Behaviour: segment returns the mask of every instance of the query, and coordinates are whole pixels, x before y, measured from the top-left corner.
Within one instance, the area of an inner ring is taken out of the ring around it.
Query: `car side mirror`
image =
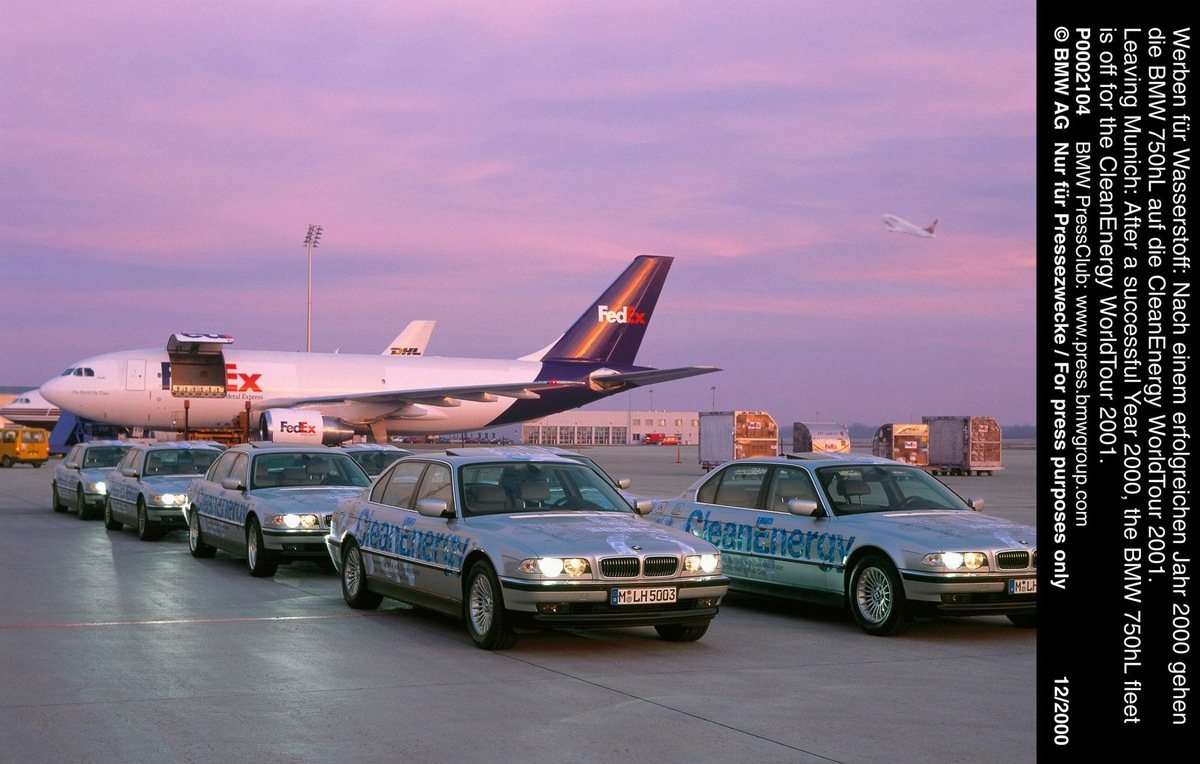
[[[126,477],[134,478],[138,478],[138,473],[136,467],[126,467],[121,469],[121,474]]]
[[[447,503],[444,499],[436,498],[424,498],[417,501],[416,509],[421,516],[433,518],[451,518],[454,516]]]
[[[221,480],[222,489],[240,491],[245,489],[245,485],[239,478],[233,477],[226,477]]]
[[[985,505],[985,500],[980,497],[972,497],[967,500],[967,504],[976,512],[982,512]]]
[[[807,499],[792,499],[787,502],[787,508],[790,514],[802,516],[814,517],[823,516],[823,512],[819,509],[819,505],[815,500]]]
[[[635,511],[639,515],[644,516],[649,514],[652,512],[654,505],[653,499],[632,499],[631,503]]]
[[[617,486],[621,489],[628,489],[631,484],[631,480],[628,478],[623,478],[616,481]]]

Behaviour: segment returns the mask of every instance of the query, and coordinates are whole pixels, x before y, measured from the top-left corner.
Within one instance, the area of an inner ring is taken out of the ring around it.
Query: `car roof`
[[[886,465],[913,466],[908,463],[871,455],[828,452],[798,452],[773,456],[753,457],[734,460],[725,464],[783,464],[800,462],[809,463],[813,466],[826,466],[838,464],[850,466],[855,465]]]
[[[126,448],[130,448],[138,444],[135,442],[125,441],[106,439],[101,440],[94,440],[86,441],[80,444],[86,448],[97,446],[102,446],[109,447],[116,446]]]
[[[513,445],[506,446],[502,445],[484,446],[446,449],[445,453],[455,455],[489,454],[500,457],[566,456],[574,456],[579,454],[564,448],[545,446]]]
[[[908,466],[913,466],[899,461],[871,455],[828,452],[799,452],[786,454],[780,458],[796,461],[830,462],[848,464],[900,464]]]
[[[305,453],[320,453],[324,454],[339,453],[339,450],[322,445],[286,443],[271,441],[251,441],[230,447],[227,451],[239,451],[249,453],[272,450]]]
[[[161,441],[163,442],[145,443],[134,443],[133,447],[145,450],[188,450],[221,451],[226,449],[222,446],[215,443],[200,441]]]
[[[513,462],[511,463],[541,463],[568,464],[588,468],[577,460],[552,454],[505,454],[489,448],[476,448],[472,449],[450,449],[444,452],[432,452],[416,454],[404,457],[401,461],[412,461],[428,458],[444,461],[454,465]]]
[[[402,451],[412,453],[407,449],[403,449],[397,446],[389,444],[363,443],[350,443],[338,447],[344,450],[366,450],[389,451]]]

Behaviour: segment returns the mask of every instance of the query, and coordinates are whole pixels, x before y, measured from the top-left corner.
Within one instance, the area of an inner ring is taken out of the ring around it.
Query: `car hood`
[[[192,483],[199,475],[157,475],[153,476],[144,476],[139,480],[143,486],[159,493],[184,493]]]
[[[971,511],[939,511],[923,510],[907,512],[903,511],[843,516],[838,520],[861,530],[855,532],[861,539],[867,534],[908,540],[923,547],[943,545],[948,549],[969,546],[1012,548],[1036,547],[1036,530],[1030,526]]]
[[[345,499],[357,496],[364,491],[365,487],[341,487],[309,486],[307,487],[278,487],[258,489],[251,492],[251,496],[281,510],[292,511],[304,511],[331,510],[339,502]]]
[[[509,543],[524,546],[534,552],[545,554],[579,554],[608,555],[612,553],[634,555],[678,555],[682,553],[713,553],[716,548],[696,537],[668,527],[662,526],[636,515],[620,513],[573,512],[521,513],[509,515],[469,518],[463,523],[476,531],[500,538]]]

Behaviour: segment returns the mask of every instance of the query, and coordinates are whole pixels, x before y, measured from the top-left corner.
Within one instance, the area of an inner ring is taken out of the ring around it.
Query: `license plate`
[[[611,605],[626,605],[672,603],[676,602],[677,596],[677,589],[673,587],[657,588],[617,589],[611,590]]]
[[[1036,593],[1037,589],[1037,579],[1032,578],[1030,579],[1010,579],[1008,586],[1008,594],[1021,594]]]

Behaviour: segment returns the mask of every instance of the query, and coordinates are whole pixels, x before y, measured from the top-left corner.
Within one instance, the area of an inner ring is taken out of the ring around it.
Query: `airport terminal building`
[[[696,444],[698,440],[699,418],[697,411],[638,411],[572,410],[523,423],[521,440],[524,444],[562,446],[585,445],[636,445],[656,441],[658,436],[677,438],[680,445]]]

